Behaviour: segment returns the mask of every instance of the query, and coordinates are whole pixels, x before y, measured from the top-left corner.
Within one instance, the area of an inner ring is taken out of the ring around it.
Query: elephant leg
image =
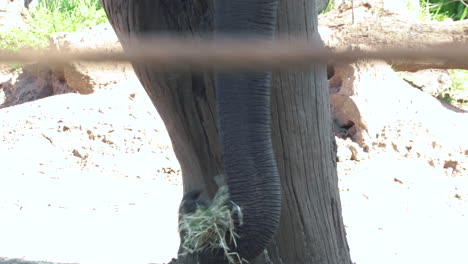
[[[237,219],[236,232],[240,237],[235,245],[230,243],[229,247],[247,261],[253,259],[261,253],[276,232],[279,220],[281,199],[279,178],[272,150],[270,116],[271,73],[267,72],[224,71],[215,73],[216,92],[211,90],[210,73],[195,73],[191,70],[176,72],[162,72],[145,64],[133,62],[134,69],[165,123],[184,174],[184,189],[192,183],[204,182],[209,185],[206,189],[211,197],[214,182],[205,178],[220,174],[223,167],[231,201],[241,208],[243,215],[243,220]],[[223,34],[249,35],[256,37],[272,38],[275,31],[277,0],[214,0],[214,21],[212,21],[212,1],[205,0],[102,0],[107,15],[125,50],[131,49],[131,40],[136,36],[158,33],[173,33],[187,35],[201,35],[214,29],[215,37],[221,38]],[[203,252],[197,255],[187,255],[178,263],[226,263],[226,259],[218,252]],[[196,203],[199,196],[186,195]],[[211,107],[215,103],[218,112],[213,114]],[[218,124],[222,147],[218,145]],[[219,122],[213,122],[213,116],[219,118]],[[223,165],[217,164],[223,155]],[[216,103],[209,101],[215,97]]]
[[[188,69],[181,71],[163,71],[159,68],[154,68],[144,63],[132,62],[135,72],[163,120],[172,142],[173,148],[181,167],[185,191],[195,188],[203,188],[205,199],[213,196],[218,186],[213,180],[213,176],[222,174],[222,164],[218,137],[217,116],[212,72]],[[157,35],[164,35],[203,36],[212,32],[213,6],[211,0],[101,0],[108,17],[125,50],[131,49],[131,40],[134,36]]]

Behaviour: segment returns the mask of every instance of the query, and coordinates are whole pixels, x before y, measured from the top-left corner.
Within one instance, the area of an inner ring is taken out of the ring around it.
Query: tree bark
[[[341,204],[339,196],[336,169],[336,148],[331,126],[330,110],[328,102],[329,95],[326,78],[326,69],[324,64],[316,64],[305,70],[301,69],[275,73],[274,78],[272,106],[274,148],[282,182],[283,192],[282,216],[277,237],[268,249],[272,263],[351,263],[341,211]],[[297,0],[295,1],[281,1],[278,24],[279,36],[292,35],[306,35],[312,43],[320,41],[317,31],[318,22],[313,1]]]
[[[274,83],[272,99],[273,135],[273,143],[281,178],[283,195],[281,225],[274,242],[268,247],[268,254],[257,259],[255,263],[317,263],[347,264],[351,262],[342,218],[336,171],[336,149],[332,133],[325,65],[313,65],[306,70],[274,73]],[[213,178],[223,172],[215,104],[215,93],[211,72],[194,72],[190,70],[167,73],[160,72],[149,65],[132,63],[136,72],[165,123],[182,170],[184,190],[200,187],[204,188],[206,197],[212,198],[217,188]],[[196,36],[211,31],[212,3],[200,0],[194,1],[145,1],[145,5],[140,5],[141,0],[102,0],[108,14],[117,14],[126,9],[129,17],[109,16],[120,39],[147,33],[163,33],[172,32],[187,35]],[[303,0],[284,0],[280,2],[278,25],[279,33],[305,35],[314,41],[318,41],[315,1]],[[142,25],[134,17],[143,15],[153,18]],[[131,43],[123,43],[124,49],[131,47]],[[165,12],[158,12],[162,7]]]
[[[184,191],[196,188],[202,188],[206,191],[205,198],[213,196],[217,188],[213,178],[222,173],[222,160],[218,138],[217,117],[213,80],[211,72],[196,72],[189,70],[174,72],[163,72],[159,69],[154,69],[149,65],[132,63],[136,73],[164,122],[172,141],[173,147],[181,166],[184,183]],[[196,37],[208,34],[212,31],[212,2],[204,0],[188,1],[157,1],[125,0],[103,0],[103,5],[107,13],[119,14],[123,10],[127,9],[128,17],[116,15],[109,17],[120,40],[147,34],[179,34],[185,36]],[[134,16],[147,16],[149,21],[145,24],[138,24]],[[123,48],[131,48],[131,44],[121,40]]]

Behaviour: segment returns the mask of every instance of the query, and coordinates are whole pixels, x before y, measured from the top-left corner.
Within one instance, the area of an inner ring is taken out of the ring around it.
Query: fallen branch
[[[455,22],[451,21],[439,22],[433,21],[423,22],[416,19],[408,14],[400,14],[394,13],[375,7],[368,3],[361,3],[352,9],[350,4],[345,4],[334,10],[319,17],[320,26],[319,31],[326,45],[334,49],[344,49],[348,47],[355,47],[360,49],[382,51],[389,47],[418,50],[439,47],[445,43],[450,43],[457,44],[461,46],[468,46],[468,20],[459,21]],[[395,70],[410,71],[415,71],[423,69],[434,68],[448,69],[453,68],[459,68],[459,65],[451,63],[447,61],[442,65],[436,61],[435,65],[431,60],[425,61],[419,59],[410,61],[400,60],[393,61],[392,66]],[[462,57],[468,56],[467,49],[454,50]],[[353,10],[356,15],[353,22]],[[429,58],[432,54],[426,54]]]

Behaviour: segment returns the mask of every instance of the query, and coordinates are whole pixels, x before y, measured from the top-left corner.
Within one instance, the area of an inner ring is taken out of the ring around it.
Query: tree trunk
[[[208,197],[212,197],[217,189],[213,177],[222,173],[222,159],[219,145],[215,99],[215,92],[211,72],[194,72],[189,70],[169,73],[154,69],[149,65],[132,63],[135,71],[164,122],[172,141],[173,147],[181,166],[184,182],[184,191],[196,188],[204,188]],[[108,14],[120,14],[108,16],[121,42],[124,49],[130,48],[131,44],[121,40],[146,34],[163,34],[172,33],[196,37],[211,32],[212,28],[212,2],[202,0],[188,1],[103,0],[103,6]],[[135,17],[147,17],[145,24]]]
[[[275,240],[268,249],[268,256],[262,256],[254,263],[327,263],[338,264],[351,262],[342,219],[336,172],[336,149],[332,133],[325,65],[320,64],[301,71],[279,72],[274,74],[274,85],[272,98],[273,134],[273,142],[282,183],[283,205],[280,227]],[[194,72],[190,70],[167,73],[160,72],[148,65],[133,63],[134,69],[163,120],[170,135],[175,153],[181,165],[185,191],[198,187],[204,188],[206,197],[212,198],[217,188],[213,177],[222,173],[223,169],[218,132],[216,108],[212,74],[208,72]],[[104,7],[119,38],[129,38],[147,33],[164,33],[171,32],[194,36],[212,31],[212,3],[201,0],[185,1],[102,0]],[[280,6],[278,28],[280,33],[289,33],[306,34],[312,41],[317,39],[317,19],[315,1],[303,0],[282,0]],[[131,42],[122,42],[124,49],[130,48]]]
[[[317,64],[307,69],[293,70],[274,74],[272,107],[273,127],[273,140],[279,172],[281,176],[283,192],[282,216],[278,233],[276,239],[268,249],[270,256],[274,263],[351,263],[341,211],[336,168],[336,148],[335,141],[331,128],[331,121],[325,65]],[[313,43],[318,41],[317,27],[318,23],[313,1],[303,0],[281,1],[278,24],[279,35],[306,35]]]

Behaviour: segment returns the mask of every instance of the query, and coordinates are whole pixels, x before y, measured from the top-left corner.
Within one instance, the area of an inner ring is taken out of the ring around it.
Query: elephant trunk
[[[235,226],[238,236],[236,252],[244,259],[251,260],[257,256],[263,251],[274,235],[278,227],[281,208],[281,198],[280,181],[272,148],[271,129],[271,109],[270,105],[271,83],[271,73],[266,71],[249,72],[245,71],[220,71],[216,75],[217,98],[220,123],[220,130],[224,160],[224,168],[231,201],[240,206],[243,216],[243,224]],[[277,11],[277,0],[216,0],[215,5],[215,36],[232,35],[272,38],[275,30]]]

